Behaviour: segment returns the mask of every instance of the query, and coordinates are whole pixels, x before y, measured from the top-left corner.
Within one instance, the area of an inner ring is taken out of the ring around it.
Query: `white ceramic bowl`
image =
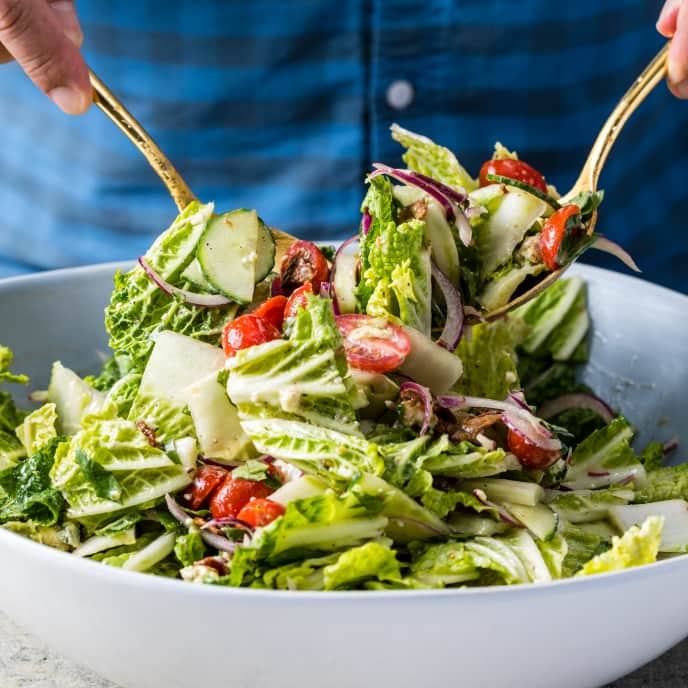
[[[346,688],[358,686],[430,688],[437,686],[579,688],[604,684],[648,662],[688,634],[688,556],[624,572],[549,584],[465,590],[386,592],[297,593],[205,587],[118,570],[49,549],[0,529],[0,608],[59,651],[127,688],[289,687]],[[583,266],[575,269],[588,280],[595,331],[586,379],[639,426],[642,441],[678,436],[688,425],[686,350],[688,346],[688,298],[636,279]],[[99,266],[0,281],[0,341],[16,350],[16,369],[31,373],[37,385],[45,384],[50,362],[56,358],[84,373],[94,369],[106,346],[101,314],[110,290],[113,266]]]

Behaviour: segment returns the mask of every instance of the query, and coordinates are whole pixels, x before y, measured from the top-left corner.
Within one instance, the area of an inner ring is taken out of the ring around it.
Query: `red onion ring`
[[[205,530],[214,527],[221,527],[225,525],[231,525],[236,526],[245,530],[250,534],[253,534],[255,528],[245,521],[242,520],[235,517],[225,517],[217,519],[212,519],[208,521],[201,526],[201,530]]]
[[[167,494],[165,496],[165,500],[168,510],[173,517],[178,520],[180,524],[187,528],[193,524],[193,519],[176,501],[171,495]]]
[[[595,241],[591,245],[592,248],[611,254],[617,258],[632,270],[639,273],[642,272],[628,252],[617,243],[612,241],[601,235],[595,235],[596,237]]]
[[[436,343],[441,346],[452,352],[456,349],[463,334],[465,318],[464,316],[463,301],[459,291],[436,265],[432,261],[431,266],[432,279],[434,279],[443,295],[445,301],[447,314],[445,324],[441,334]]]
[[[423,423],[419,435],[424,436],[428,430],[432,416],[432,397],[429,389],[413,381],[405,381],[400,387],[400,392],[410,390],[419,396],[423,402],[424,408],[424,414]]]
[[[472,492],[475,497],[484,505],[496,510],[500,520],[514,527],[522,527],[522,524],[518,521],[507,511],[501,506],[489,500],[483,490],[476,488]]]
[[[538,418],[529,410],[523,408],[512,400],[500,401],[480,397],[438,396],[437,403],[444,408],[491,408],[503,411],[502,421],[507,427],[523,437],[539,448],[549,452],[560,451],[562,446],[560,441],[544,426],[540,423]]]
[[[221,551],[232,553],[235,551],[237,544],[225,537],[205,530],[201,530],[200,534],[205,543]]]
[[[588,409],[594,411],[603,419],[606,424],[610,423],[616,416],[612,410],[603,400],[596,396],[588,393],[572,393],[570,394],[565,394],[544,403],[538,410],[538,417],[546,420],[555,416],[564,411],[571,409]]]
[[[385,174],[409,185],[415,186],[425,192],[441,205],[449,222],[455,224],[462,242],[468,247],[472,242],[472,228],[459,204],[466,200],[466,195],[458,192],[430,177],[412,171],[389,167],[380,163],[374,163],[375,171],[368,175],[367,181],[381,174]]]
[[[176,296],[180,297],[186,304],[201,307],[217,307],[229,304],[231,300],[224,296],[220,295],[202,295],[175,287],[161,277],[150,265],[143,257],[139,257],[138,262],[149,278],[156,286],[169,296],[173,297]]]
[[[371,225],[372,221],[372,217],[366,208],[363,214],[361,222],[361,232],[363,236],[367,235]]]

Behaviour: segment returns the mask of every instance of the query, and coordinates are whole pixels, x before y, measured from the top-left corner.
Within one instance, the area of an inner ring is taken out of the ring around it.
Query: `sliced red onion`
[[[331,283],[328,281],[323,281],[320,285],[320,297],[328,299],[331,298]]]
[[[271,296],[277,296],[281,295],[288,296],[288,295],[282,288],[281,282],[281,278],[278,276],[273,279],[271,286]]]
[[[664,456],[666,456],[679,448],[680,444],[679,439],[676,437],[671,440],[667,442],[663,445],[663,452]]]
[[[212,519],[201,526],[201,531],[215,527],[222,527],[228,525],[236,526],[245,530],[251,534],[254,532],[255,528],[245,521],[242,520],[235,517],[225,517],[217,519]]]
[[[445,301],[447,314],[445,324],[441,334],[436,343],[452,352],[455,350],[462,336],[464,327],[464,316],[463,301],[459,291],[436,265],[432,261],[431,266],[432,279],[434,279],[443,295]]]
[[[636,477],[635,472],[628,475],[617,483],[619,486],[623,486],[628,484],[635,480]]]
[[[436,398],[440,406],[447,408],[491,408],[503,411],[502,420],[507,427],[544,451],[553,452],[560,451],[562,446],[560,441],[549,431],[529,409],[527,410],[512,400],[501,401],[478,397],[440,396]]]
[[[374,163],[375,171],[368,175],[368,179],[384,174],[410,185],[415,186],[425,192],[441,205],[448,221],[456,225],[462,242],[468,247],[472,242],[472,228],[460,206],[466,199],[466,195],[458,192],[432,178],[413,171],[394,168],[378,163]]]
[[[237,544],[225,537],[205,530],[201,530],[200,534],[205,543],[221,551],[232,553],[235,551]]]
[[[372,217],[366,208],[363,214],[361,222],[361,232],[365,237],[368,233],[372,222]]]
[[[149,264],[144,257],[139,257],[138,262],[151,281],[167,295],[180,297],[186,304],[201,307],[217,307],[229,304],[232,301],[226,297],[221,295],[199,294],[175,287],[163,279]]]
[[[193,519],[176,501],[171,495],[167,494],[165,496],[165,500],[168,510],[172,516],[178,520],[180,524],[187,528],[193,524]]]
[[[591,245],[591,247],[610,254],[617,258],[633,271],[640,273],[641,271],[633,259],[627,251],[617,243],[612,241],[601,235],[596,235],[596,239]]]
[[[524,410],[532,414],[532,410],[526,401],[522,390],[515,390],[508,394],[508,398]]]
[[[433,413],[432,406],[432,397],[429,389],[413,381],[405,381],[400,387],[400,392],[407,390],[410,390],[417,394],[423,402],[424,408],[424,414],[423,423],[419,435],[424,436],[428,430]]]
[[[606,424],[610,423],[616,416],[612,410],[603,400],[596,396],[588,393],[572,393],[562,395],[552,400],[545,402],[538,410],[538,416],[546,420],[555,416],[564,411],[571,409],[588,409],[594,411],[603,419]]]
[[[522,527],[522,524],[514,518],[511,514],[498,504],[489,500],[486,494],[483,490],[476,488],[472,492],[475,497],[484,505],[496,510],[500,520],[514,527]]]
[[[610,475],[610,471],[595,471],[588,470],[587,475],[591,477],[606,477]]]

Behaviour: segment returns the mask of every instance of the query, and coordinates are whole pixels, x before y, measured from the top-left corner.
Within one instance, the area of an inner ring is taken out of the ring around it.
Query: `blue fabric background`
[[[548,0],[352,0],[336,3],[319,0],[141,0],[137,1],[76,0],[86,39],[84,49],[88,62],[148,128],[202,200],[215,200],[219,208],[255,207],[269,224],[310,238],[342,238],[356,232],[364,176],[372,161],[400,163],[400,147],[389,138],[388,127],[393,121],[426,134],[455,150],[466,167],[476,174],[497,139],[517,151],[563,191],[573,183],[597,131],[619,97],[663,43],[653,28],[661,3],[638,0],[555,2]],[[0,68],[0,120],[4,123],[0,156],[0,276],[40,269],[136,257],[173,217],[176,209],[140,155],[97,109],[78,119],[62,115],[26,80],[15,65]],[[627,246],[650,279],[688,292],[688,136],[688,103],[679,102],[661,85],[632,119],[613,152],[601,182],[607,193],[598,229]],[[394,110],[384,96],[390,84],[401,79],[411,81],[416,97],[406,109]]]

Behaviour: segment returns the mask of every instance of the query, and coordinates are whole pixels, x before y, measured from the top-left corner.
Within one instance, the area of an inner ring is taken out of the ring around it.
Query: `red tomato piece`
[[[573,216],[580,213],[579,206],[572,204],[563,207],[551,215],[545,222],[540,237],[540,248],[543,260],[548,269],[553,271],[561,267],[557,260],[562,243],[566,235],[566,228],[568,219]]]
[[[282,329],[285,308],[287,303],[287,298],[282,295],[276,295],[269,299],[259,306],[253,311],[253,315],[264,319],[271,323],[278,330]]]
[[[288,318],[295,316],[299,308],[306,307],[307,303],[307,294],[313,294],[313,285],[310,283],[306,283],[292,292],[286,304],[283,317]]]
[[[192,485],[188,502],[191,509],[196,510],[200,509],[203,505],[205,501],[210,495],[225,479],[228,474],[228,471],[218,466],[204,464],[200,466],[195,475]]]
[[[275,491],[263,482],[238,478],[232,478],[230,473],[225,479],[223,483],[213,494],[210,501],[210,510],[213,518],[235,517],[252,498],[265,498]]]
[[[496,183],[488,180],[486,175],[491,174],[503,176],[523,182],[547,194],[547,186],[543,176],[530,165],[520,160],[505,159],[487,160],[481,168],[479,176],[479,182],[481,187]]]
[[[336,316],[337,327],[344,341],[344,346],[348,362],[352,367],[373,372],[389,372],[399,367],[411,349],[411,343],[407,334],[398,326],[388,322],[384,319],[362,314],[347,314]]]
[[[319,292],[321,282],[329,280],[329,267],[326,259],[316,245],[309,241],[299,240],[290,247],[284,256],[281,266],[281,288],[289,293],[301,285],[311,282],[316,292]]]
[[[522,435],[509,428],[507,440],[508,448],[517,458],[524,467],[532,469],[543,469],[548,467],[561,457],[560,451],[545,450],[535,445]]]
[[[242,509],[238,514],[238,518],[243,521],[254,527],[262,527],[267,525],[285,513],[285,507],[281,504],[266,498],[256,498],[250,500]]]
[[[241,316],[228,323],[224,328],[222,334],[222,344],[225,355],[229,358],[234,356],[240,350],[281,338],[281,333],[271,322],[250,313]]]

